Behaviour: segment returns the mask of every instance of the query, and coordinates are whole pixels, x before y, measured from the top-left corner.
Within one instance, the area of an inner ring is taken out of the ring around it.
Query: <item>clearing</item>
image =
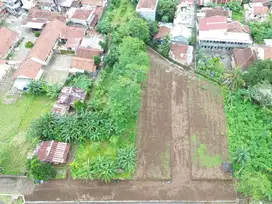
[[[224,112],[220,89],[213,85],[196,78],[193,74],[180,70],[174,65],[150,50],[151,68],[148,81],[142,97],[142,107],[140,111],[137,127],[138,168],[135,180],[127,181],[105,183],[98,180],[91,181],[81,180],[53,180],[36,187],[34,192],[30,195],[26,196],[26,201],[61,200],[102,201],[127,201],[131,200],[140,201],[146,200],[177,201],[222,201],[234,203],[237,196],[233,185],[233,181],[224,179],[219,169],[221,162],[228,156],[224,148],[227,145],[225,135],[226,129],[223,130],[225,121]],[[195,128],[200,119],[204,121],[204,129],[209,122],[217,121],[222,126],[216,126],[209,130],[212,135],[206,138],[205,133],[200,139],[199,129]],[[213,120],[208,116],[207,112],[201,112],[192,114],[192,110],[196,105],[201,107],[200,100],[204,100],[203,110],[199,109],[199,111],[211,111],[215,109],[217,115],[213,114]],[[198,176],[204,178],[196,180],[192,179],[192,168],[195,168]],[[195,140],[199,144],[195,151],[191,153],[191,146]],[[203,96],[194,104],[193,97],[200,92]],[[206,164],[210,159],[212,166],[204,166],[199,164]],[[212,179],[206,177],[211,175],[206,175],[208,170],[211,170]],[[208,108],[207,107],[213,98],[217,99]],[[195,152],[199,154],[196,158],[191,155]],[[192,119],[196,120],[196,124],[191,124]],[[194,87],[195,85],[197,89],[190,92]],[[219,153],[218,148],[223,148]],[[206,100],[204,94],[208,97]],[[224,144],[218,144],[219,141]],[[191,165],[197,164],[195,167]]]
[[[32,153],[33,147],[33,139],[31,142],[26,136],[26,132],[33,119],[37,118],[46,112],[50,111],[53,105],[54,101],[45,97],[38,97],[27,95],[23,95],[14,100],[13,98],[7,98],[0,101],[0,133],[0,165],[3,169],[2,174],[23,174],[26,169],[26,164],[27,156]]]

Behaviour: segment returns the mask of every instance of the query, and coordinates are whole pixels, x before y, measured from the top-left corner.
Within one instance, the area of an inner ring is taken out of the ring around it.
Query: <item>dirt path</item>
[[[152,67],[143,97],[143,105],[139,115],[137,144],[138,152],[138,169],[135,181],[122,181],[118,183],[105,183],[98,181],[73,180],[67,181],[63,181],[53,180],[36,188],[34,193],[30,196],[26,196],[26,200],[68,200],[99,201],[103,200],[120,201],[129,201],[133,200],[138,201],[148,200],[173,201],[198,201],[235,200],[237,196],[234,190],[232,181],[210,180],[197,181],[191,180],[191,163],[190,132],[190,123],[191,123],[189,111],[190,97],[188,91],[195,77],[187,72],[177,71],[177,68],[154,53],[150,51],[151,67]],[[159,181],[166,179],[170,181]]]

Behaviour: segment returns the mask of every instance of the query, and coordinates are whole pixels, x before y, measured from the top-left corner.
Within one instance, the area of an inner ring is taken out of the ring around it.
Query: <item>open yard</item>
[[[60,200],[103,201],[107,200],[116,201],[140,200],[181,201],[222,201],[234,203],[237,196],[231,180],[226,180],[220,168],[221,161],[228,159],[226,136],[224,110],[220,88],[196,78],[193,74],[179,70],[172,64],[166,61],[150,50],[151,68],[148,81],[142,97],[142,107],[140,111],[137,127],[137,152],[138,156],[137,171],[133,180],[107,183],[97,180],[92,181],[80,180],[53,180],[37,187],[31,195],[26,196],[26,200]],[[93,154],[94,146],[89,144],[87,154]],[[209,111],[216,110],[216,114],[209,115]],[[192,171],[194,175],[201,179],[192,179]],[[218,124],[211,128],[208,123]],[[201,98],[193,101],[199,93]],[[207,161],[211,161],[211,165],[207,165]],[[206,132],[200,133],[205,128]],[[196,122],[192,123],[193,118]]]
[[[0,105],[0,165],[3,169],[2,174],[21,174],[25,172],[26,168],[26,160],[28,155],[32,153],[33,147],[33,139],[31,142],[26,136],[26,132],[33,119],[37,118],[44,113],[50,111],[52,107],[54,101],[45,97],[37,97],[26,95],[22,95],[24,96],[19,97],[16,102],[11,102],[10,104],[6,104],[1,98]]]

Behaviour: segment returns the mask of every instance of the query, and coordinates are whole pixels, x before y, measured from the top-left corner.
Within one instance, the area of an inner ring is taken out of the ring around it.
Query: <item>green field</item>
[[[33,145],[35,141],[27,139],[26,132],[33,119],[37,118],[46,112],[50,111],[54,102],[53,100],[45,97],[37,97],[28,95],[24,95],[14,103],[10,104],[4,104],[2,100],[0,102],[0,160],[0,165],[3,169],[2,173],[5,174],[16,174],[16,175],[24,173],[26,169],[26,161],[27,157],[31,154],[34,147]]]
[[[114,25],[120,24],[129,19],[132,15],[135,10],[135,6],[130,2],[132,1],[126,0],[120,0],[119,6],[115,8],[114,9],[109,15],[113,15],[111,17],[111,24]]]

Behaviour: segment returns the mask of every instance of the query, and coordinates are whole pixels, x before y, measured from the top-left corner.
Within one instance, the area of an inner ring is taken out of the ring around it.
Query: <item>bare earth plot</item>
[[[213,95],[216,88],[212,84],[206,89],[200,85],[205,82],[198,81],[191,73],[179,71],[173,65],[156,54],[150,51],[151,69],[146,87],[143,94],[142,103],[142,108],[139,115],[137,137],[138,161],[138,169],[135,176],[135,180],[131,181],[122,181],[118,183],[105,183],[98,181],[72,180],[60,181],[54,180],[37,187],[33,193],[26,197],[26,201],[61,200],[102,201],[110,200],[113,201],[129,201],[133,200],[138,201],[148,200],[173,201],[224,201],[224,203],[234,203],[237,196],[231,180],[224,180],[224,175],[220,174],[219,163],[219,158],[224,161],[227,156],[226,152],[225,123],[222,103],[213,99],[218,97]],[[212,166],[207,165],[208,161],[212,161]],[[216,110],[215,114],[208,112]],[[211,169],[213,173],[207,173]],[[194,176],[201,179],[193,179]]]

